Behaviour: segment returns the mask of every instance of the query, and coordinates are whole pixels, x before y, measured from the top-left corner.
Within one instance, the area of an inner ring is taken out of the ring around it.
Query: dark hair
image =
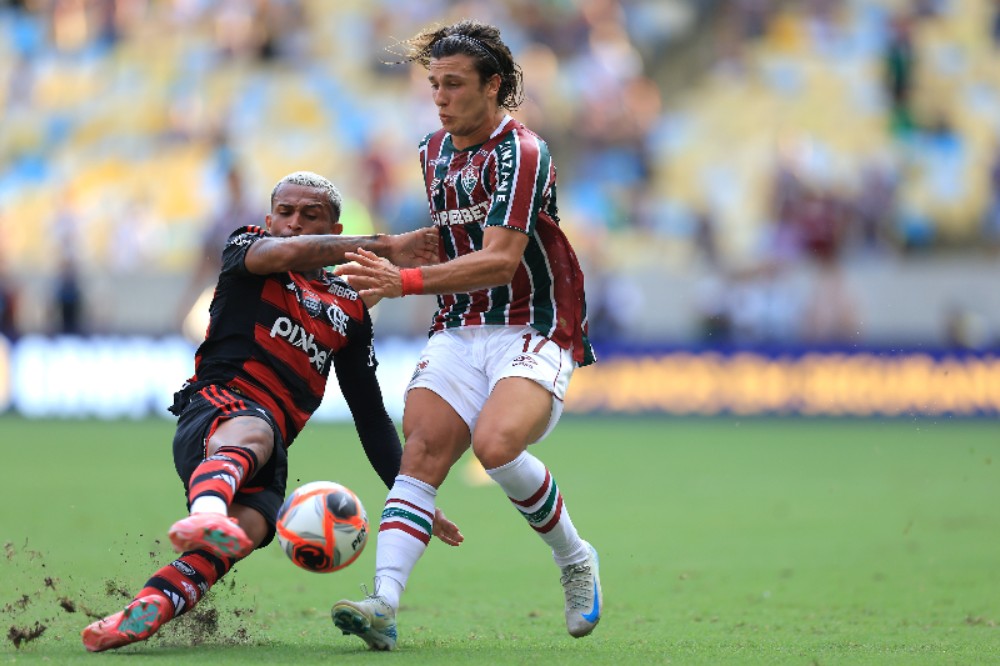
[[[500,107],[510,110],[518,108],[523,101],[522,70],[513,59],[511,52],[501,38],[499,29],[494,26],[467,19],[448,26],[426,30],[388,50],[403,57],[402,61],[390,64],[418,63],[427,68],[431,60],[459,54],[464,54],[474,58],[476,68],[483,82],[495,74],[501,77],[497,100]]]

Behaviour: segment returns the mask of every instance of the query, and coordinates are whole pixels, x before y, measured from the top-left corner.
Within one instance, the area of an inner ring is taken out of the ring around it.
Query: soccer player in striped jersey
[[[375,471],[389,487],[399,472],[401,448],[396,428],[386,411],[376,373],[372,323],[368,308],[377,298],[363,299],[347,282],[323,268],[343,261],[346,249],[362,247],[413,267],[436,259],[436,235],[429,229],[393,236],[341,237],[341,195],[329,180],[309,172],[297,172],[284,177],[273,190],[265,227],[247,226],[233,231],[225,245],[206,336],[195,355],[195,374],[176,395],[170,411],[179,417],[173,444],[175,466],[186,488],[190,514],[170,527],[169,538],[180,557],[157,571],[125,609],[86,626],[81,636],[88,651],[102,651],[147,639],[168,621],[190,610],[237,561],[274,539],[276,515],[285,495],[288,449],[322,399],[331,367],[352,413],[363,448]],[[456,526],[439,513],[432,517],[438,537],[453,546],[463,539]]]
[[[397,637],[395,617],[403,590],[432,533],[436,493],[452,466],[470,446],[487,472],[550,549],[561,572],[567,629],[574,638],[588,635],[600,620],[602,599],[596,550],[578,534],[552,472],[527,447],[545,437],[557,424],[572,372],[596,360],[588,338],[583,274],[572,247],[559,226],[556,201],[556,171],[546,143],[506,112],[520,105],[521,72],[495,27],[470,20],[425,32],[405,42],[406,60],[424,65],[442,127],[422,140],[419,151],[431,219],[440,232],[441,264],[402,269],[364,249],[346,255],[352,263],[337,268],[364,296],[397,297],[413,294],[437,294],[439,308],[433,318],[429,339],[407,390],[403,422],[405,442],[401,470],[389,492],[380,523],[373,594],[361,601],[339,600],[332,609],[333,621],[343,632],[360,636],[372,649],[394,650]]]

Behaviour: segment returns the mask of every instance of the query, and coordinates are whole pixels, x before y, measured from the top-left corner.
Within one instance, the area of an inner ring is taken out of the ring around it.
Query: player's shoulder
[[[548,147],[545,141],[536,133],[521,122],[514,119],[510,118],[501,132],[500,136],[501,140],[493,151],[507,149],[512,146],[519,150],[533,150],[547,154],[548,152]]]
[[[436,136],[443,138],[446,133],[444,129],[439,129],[425,135],[419,143],[419,147],[421,150],[426,148]]]
[[[255,225],[246,225],[237,228],[230,233],[226,242],[226,246],[238,246],[251,244],[260,238],[269,236],[269,233],[262,227]]]

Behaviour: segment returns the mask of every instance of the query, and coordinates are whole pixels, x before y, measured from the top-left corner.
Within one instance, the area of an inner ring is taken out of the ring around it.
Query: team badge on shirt
[[[478,172],[472,164],[471,164],[464,168],[461,174],[461,184],[467,195],[470,197],[478,182]]]
[[[334,329],[341,335],[347,336],[347,329],[349,320],[349,316],[340,308],[336,305],[331,305],[327,308],[326,313],[327,317]]]
[[[322,311],[322,302],[316,294],[310,291],[302,290],[300,297],[300,301],[304,308],[311,317],[315,318],[321,315]]]

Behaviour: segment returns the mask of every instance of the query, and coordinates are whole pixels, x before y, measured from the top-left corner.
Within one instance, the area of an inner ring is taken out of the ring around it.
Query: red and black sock
[[[205,550],[195,550],[187,553],[157,571],[146,583],[136,598],[152,594],[159,594],[166,597],[174,608],[173,617],[179,616],[193,608],[216,582],[230,570],[237,560],[233,558],[216,556]]]
[[[257,466],[257,458],[251,450],[239,447],[225,446],[219,448],[216,453],[202,461],[190,476],[188,499],[192,505],[198,497],[211,496],[220,497],[228,507],[244,480],[252,478]]]

